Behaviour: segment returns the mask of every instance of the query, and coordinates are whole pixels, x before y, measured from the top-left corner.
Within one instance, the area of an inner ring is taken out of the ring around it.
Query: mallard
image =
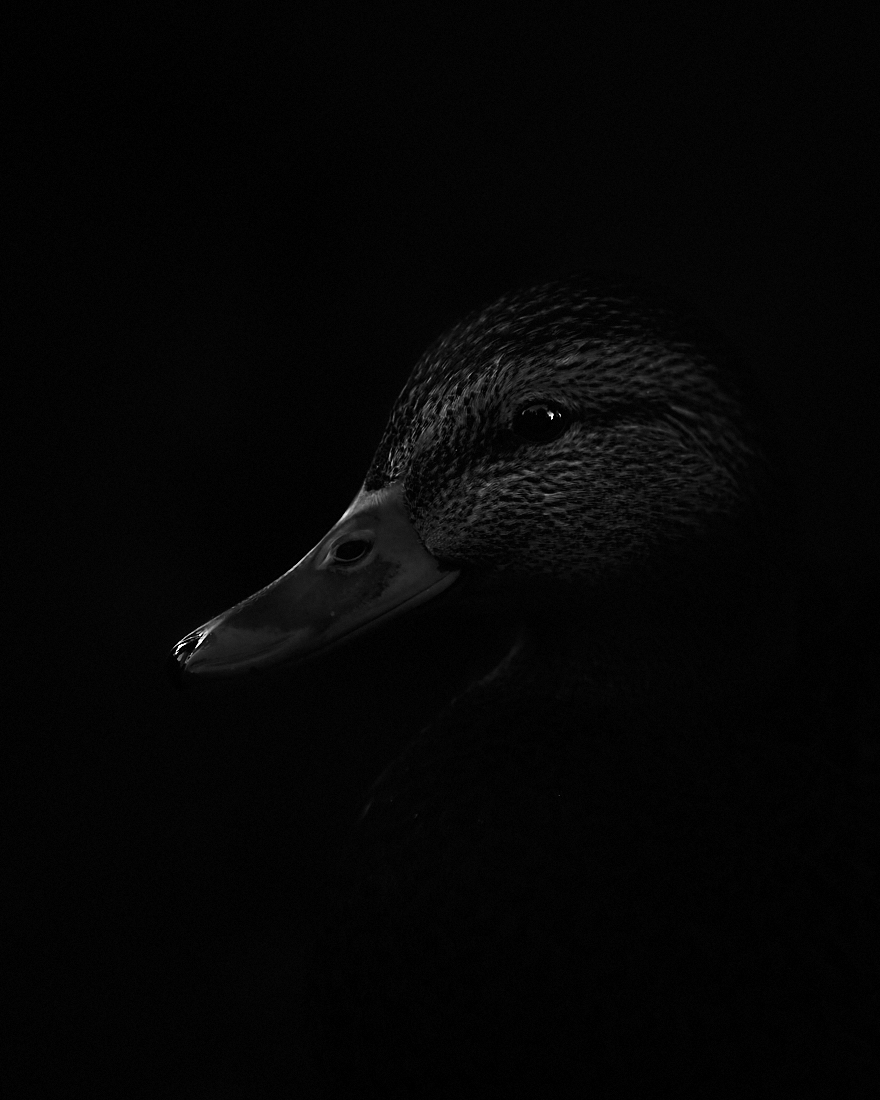
[[[864,852],[868,818],[850,776],[814,744],[793,624],[797,591],[787,482],[780,471],[767,414],[732,351],[687,311],[640,287],[584,277],[512,293],[452,327],[421,358],[396,403],[360,491],[331,531],[285,576],[185,637],[172,652],[177,674],[190,681],[304,660],[416,607],[429,625],[433,608],[445,607],[451,646],[468,644],[455,621],[495,625],[505,644],[474,681],[410,740],[366,794],[359,824],[334,876],[314,965],[315,1051],[329,1082],[405,1095],[549,1094],[575,1084],[581,1093],[769,1083],[772,1088],[859,1079],[877,1065],[879,972],[871,908],[875,866]]]

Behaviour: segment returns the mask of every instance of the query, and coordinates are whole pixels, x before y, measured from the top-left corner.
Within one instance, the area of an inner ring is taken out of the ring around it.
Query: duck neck
[[[508,602],[509,643],[502,659],[473,687],[473,691],[497,693],[515,707],[526,699],[577,708],[585,714],[612,716],[628,724],[702,726],[736,710],[764,705],[789,672],[794,651],[790,593],[775,571],[767,569],[767,544],[743,556],[719,570],[692,560],[684,570],[680,562],[592,590],[558,584],[553,592],[539,584],[512,609]]]

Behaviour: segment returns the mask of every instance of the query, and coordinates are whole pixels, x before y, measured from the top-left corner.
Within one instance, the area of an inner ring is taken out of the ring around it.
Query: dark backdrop
[[[282,5],[221,7],[205,18],[159,9],[36,15],[24,35],[13,101],[21,126],[8,160],[21,195],[13,210],[16,334],[10,376],[24,382],[23,431],[14,435],[10,544],[24,553],[7,575],[15,651],[4,798],[11,817],[7,898],[13,955],[26,975],[17,996],[29,1072],[84,1080],[111,1073],[126,1095],[211,1095],[263,1073],[262,1096],[294,1066],[303,1005],[298,980],[309,946],[322,867],[401,734],[430,712],[460,660],[426,627],[403,625],[299,670],[177,695],[165,680],[164,655],[180,636],[289,568],[327,529],[356,493],[394,397],[423,347],[457,317],[507,289],[584,268],[645,275],[695,303],[745,350],[780,410],[780,427],[803,500],[805,552],[817,570],[860,579],[872,559],[875,387],[869,101],[870,44],[852,26],[845,37],[814,8],[774,27],[711,19],[669,25],[667,16],[558,26],[543,10],[516,25],[421,12],[408,27],[339,11],[308,27]]]

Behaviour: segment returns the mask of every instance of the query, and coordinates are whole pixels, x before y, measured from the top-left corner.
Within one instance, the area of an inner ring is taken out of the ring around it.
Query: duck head
[[[728,551],[744,530],[756,531],[768,509],[768,468],[760,429],[750,412],[729,354],[685,315],[627,288],[581,279],[511,294],[453,327],[421,357],[397,402],[361,489],[339,521],[302,560],[274,583],[190,633],[173,649],[173,664],[180,673],[197,677],[235,673],[311,656],[447,592],[496,592],[509,602],[562,587],[580,599],[603,600],[610,591],[648,589],[674,573],[687,589],[702,563]]]

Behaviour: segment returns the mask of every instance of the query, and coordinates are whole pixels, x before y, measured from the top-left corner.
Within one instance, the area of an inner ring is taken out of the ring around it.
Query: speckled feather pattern
[[[369,489],[401,480],[414,523],[427,548],[438,557],[500,570],[600,578],[649,553],[659,543],[687,538],[719,516],[730,514],[756,494],[755,479],[761,468],[759,434],[747,415],[728,353],[666,307],[646,303],[625,289],[600,294],[587,279],[509,295],[454,327],[421,358],[399,398],[364,485]],[[553,442],[535,445],[516,438],[509,425],[517,408],[550,400],[568,411],[573,423]]]

